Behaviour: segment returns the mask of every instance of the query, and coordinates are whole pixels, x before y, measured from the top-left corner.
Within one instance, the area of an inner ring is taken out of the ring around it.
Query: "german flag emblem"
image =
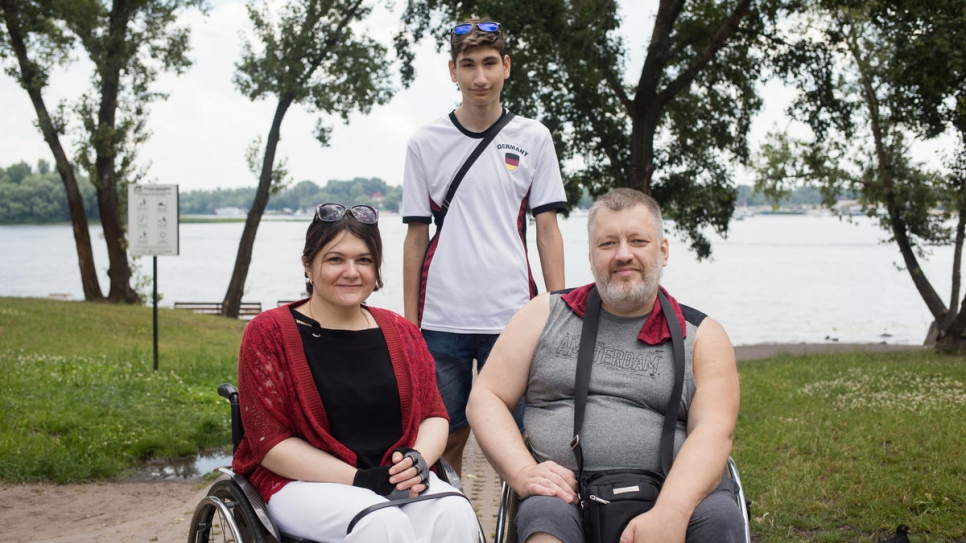
[[[518,167],[520,158],[518,154],[508,152],[505,155],[505,164],[508,170],[508,171],[512,172]]]

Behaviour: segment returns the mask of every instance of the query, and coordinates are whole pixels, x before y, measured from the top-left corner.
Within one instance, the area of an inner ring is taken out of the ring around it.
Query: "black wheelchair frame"
[[[315,541],[281,533],[270,517],[264,502],[258,492],[244,476],[234,473],[230,468],[225,467],[217,469],[224,476],[212,485],[206,495],[196,507],[189,526],[188,543],[320,543]],[[225,383],[218,386],[218,394],[228,400],[231,408],[231,422],[233,451],[237,448],[244,434],[240,413],[239,396],[237,388],[233,384]],[[445,460],[441,459],[435,464],[438,477],[462,492],[462,486],[459,476]],[[481,527],[479,542],[486,543]]]

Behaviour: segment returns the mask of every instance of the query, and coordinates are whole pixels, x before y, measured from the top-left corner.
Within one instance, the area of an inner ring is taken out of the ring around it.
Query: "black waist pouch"
[[[655,473],[645,470],[616,469],[585,473],[580,485],[583,527],[587,543],[618,543],[621,534],[631,520],[635,517],[651,509],[656,501],[663,483],[663,477]]]

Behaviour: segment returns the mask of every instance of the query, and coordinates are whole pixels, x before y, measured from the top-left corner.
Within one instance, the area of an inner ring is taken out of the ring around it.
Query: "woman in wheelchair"
[[[241,346],[238,377],[244,435],[233,457],[233,470],[247,477],[266,503],[270,515],[283,533],[318,541],[373,542],[476,542],[479,524],[470,503],[462,497],[445,497],[379,509],[361,518],[347,536],[350,521],[362,510],[391,498],[435,494],[455,490],[429,469],[441,455],[448,435],[448,418],[435,383],[434,364],[418,328],[397,313],[363,304],[370,294],[382,286],[381,270],[382,249],[376,209],[363,205],[320,204],[307,231],[302,259],[309,298],[261,313],[246,328]]]

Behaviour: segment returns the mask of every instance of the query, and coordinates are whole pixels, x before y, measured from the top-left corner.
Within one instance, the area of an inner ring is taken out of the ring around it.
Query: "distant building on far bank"
[[[213,209],[215,216],[222,218],[243,218],[247,217],[248,210],[238,207],[222,207]]]

